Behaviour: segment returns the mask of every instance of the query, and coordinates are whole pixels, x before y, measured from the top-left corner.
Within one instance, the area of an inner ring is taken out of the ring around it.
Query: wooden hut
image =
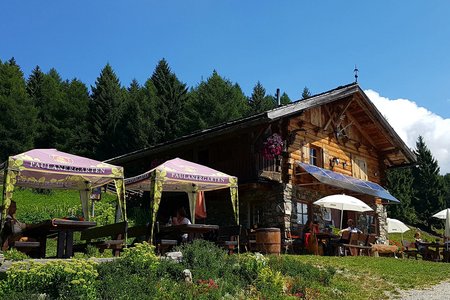
[[[374,209],[373,213],[361,215],[346,211],[343,219],[354,218],[365,231],[383,237],[386,233],[386,205],[398,201],[382,188],[387,169],[408,166],[415,163],[415,157],[356,82],[268,111],[184,136],[168,142],[113,158],[106,162],[124,166],[128,176],[139,174],[168,159],[178,157],[214,168],[239,178],[240,216],[241,224],[248,228],[255,226],[279,227],[283,231],[300,229],[308,218],[317,218],[338,226],[339,211],[325,211],[311,204],[318,199],[329,194],[344,193],[360,198]],[[234,210],[223,206],[225,194],[212,192],[206,195],[208,216],[216,223],[230,219]],[[324,172],[329,175],[329,179],[319,176],[317,172]],[[358,187],[367,183],[373,190]],[[343,184],[338,178],[344,178],[351,183]]]

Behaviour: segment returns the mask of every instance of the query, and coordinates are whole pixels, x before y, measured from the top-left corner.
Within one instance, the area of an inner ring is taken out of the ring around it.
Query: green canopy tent
[[[26,187],[33,188],[79,190],[84,219],[89,220],[90,217],[88,200],[93,188],[105,185],[110,182],[114,182],[116,188],[118,199],[118,211],[125,222],[126,218],[126,210],[125,195],[124,176],[123,168],[86,158],[58,151],[55,149],[34,149],[24,153],[9,157],[8,161],[0,165],[0,179],[3,183],[3,190],[2,205],[3,209],[1,213],[2,227],[12,199],[15,187]]]
[[[176,192],[187,192],[189,199],[189,205],[191,216],[195,215],[197,193],[201,191],[209,191],[229,188],[234,215],[236,223],[239,224],[238,182],[237,177],[231,176],[205,166],[177,158],[175,158],[164,163],[147,172],[134,177],[125,179],[125,184],[128,190],[137,190],[150,191],[152,200],[151,204],[152,216],[152,220],[155,220],[159,207],[163,191]],[[150,242],[152,242],[154,224],[152,223],[150,238]],[[196,219],[192,217],[192,223]]]

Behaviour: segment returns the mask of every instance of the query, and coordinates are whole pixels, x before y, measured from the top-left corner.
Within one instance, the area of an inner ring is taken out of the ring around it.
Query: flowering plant
[[[282,139],[280,135],[276,133],[274,133],[266,139],[266,140],[263,144],[263,155],[265,159],[273,159],[279,155],[281,155],[283,147],[283,143]]]

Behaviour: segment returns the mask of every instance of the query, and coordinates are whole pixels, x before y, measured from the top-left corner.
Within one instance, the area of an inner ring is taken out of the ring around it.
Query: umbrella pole
[[[343,209],[341,209],[341,214],[340,218],[341,216],[340,220],[341,218],[340,223],[340,228],[342,231],[343,217]]]

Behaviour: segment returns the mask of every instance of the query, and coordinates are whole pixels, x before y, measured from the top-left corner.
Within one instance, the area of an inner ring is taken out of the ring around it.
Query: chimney
[[[280,90],[278,87],[276,91],[277,107],[280,107],[281,105],[280,94]]]

